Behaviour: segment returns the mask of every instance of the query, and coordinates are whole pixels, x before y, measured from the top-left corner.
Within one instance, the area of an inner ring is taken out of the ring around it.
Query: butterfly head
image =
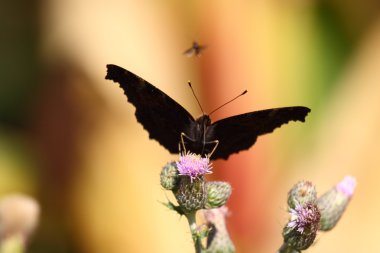
[[[197,119],[196,120],[197,125],[202,127],[205,126],[206,126],[206,127],[211,125],[211,118],[209,117],[210,116],[205,114],[203,115]]]

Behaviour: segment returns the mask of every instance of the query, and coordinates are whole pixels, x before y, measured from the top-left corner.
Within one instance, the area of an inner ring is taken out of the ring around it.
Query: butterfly
[[[203,50],[204,51],[207,47],[203,45],[200,45],[198,42],[194,41],[191,47],[185,51],[184,51],[183,55],[184,54],[189,57],[196,56],[200,56]]]
[[[308,107],[298,106],[277,108],[251,112],[230,117],[212,123],[210,117],[205,114],[195,120],[190,113],[174,100],[153,85],[131,72],[113,64],[109,64],[107,67],[106,79],[119,83],[125,94],[129,102],[136,107],[135,115],[137,119],[149,133],[149,138],[157,141],[171,153],[178,153],[180,144],[189,151],[197,154],[206,155],[212,154],[210,160],[223,159],[227,159],[231,154],[248,149],[256,142],[258,136],[273,132],[273,130],[290,121],[300,121],[304,122],[307,115],[310,111]]]

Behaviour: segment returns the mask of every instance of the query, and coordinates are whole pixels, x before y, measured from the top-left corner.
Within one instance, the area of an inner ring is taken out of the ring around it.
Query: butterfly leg
[[[181,142],[179,142],[178,145],[178,151],[180,155],[181,153]]]
[[[213,140],[215,141],[207,142],[207,144],[212,143],[216,144],[215,145],[212,150],[208,155],[210,158],[215,151],[219,144],[219,140]]]
[[[186,154],[187,153],[184,140],[184,137],[187,139],[191,140],[192,139],[188,137],[185,133],[181,132],[180,139],[181,137],[181,140],[179,144],[179,147],[180,151],[182,150],[181,147],[183,148],[184,154]]]

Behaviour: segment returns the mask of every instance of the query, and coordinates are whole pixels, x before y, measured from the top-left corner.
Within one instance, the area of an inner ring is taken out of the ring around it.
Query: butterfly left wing
[[[221,158],[226,159],[232,154],[250,148],[256,141],[258,136],[273,132],[273,130],[290,121],[300,121],[304,122],[307,115],[310,111],[308,107],[297,106],[293,107],[287,107],[270,109],[252,112],[234,116],[217,121],[211,125],[210,134],[205,137],[207,141],[219,140],[219,144],[211,158],[213,160]]]
[[[119,83],[128,99],[128,101],[134,105],[136,109],[135,114],[137,119],[149,133],[149,138],[157,140],[159,143],[172,153],[178,153],[178,144],[180,140],[181,133],[185,131],[190,125],[195,124],[192,116],[179,104],[163,92],[148,82],[129,71],[115,65],[109,64],[107,67],[107,72],[106,79]]]

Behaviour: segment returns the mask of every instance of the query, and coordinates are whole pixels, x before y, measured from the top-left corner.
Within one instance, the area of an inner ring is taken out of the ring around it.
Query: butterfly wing
[[[258,136],[273,132],[273,130],[290,121],[300,121],[304,122],[307,115],[310,111],[308,107],[297,106],[295,107],[289,107],[269,109],[242,114],[220,120],[212,124],[210,131],[211,134],[206,137],[207,141],[219,140],[219,144],[211,158],[214,160],[221,158],[226,159],[233,153],[238,153],[239,151],[249,149],[256,141]]]
[[[183,54],[187,56],[188,57],[194,56],[193,55],[195,51],[193,47],[192,47],[183,52]]]
[[[128,101],[134,105],[136,109],[135,114],[137,119],[149,133],[149,138],[157,140],[159,143],[172,153],[178,153],[178,144],[180,140],[180,135],[189,125],[194,124],[194,119],[183,107],[163,92],[138,76],[116,65],[109,64],[107,67],[107,72],[106,79],[119,83],[128,99]]]

